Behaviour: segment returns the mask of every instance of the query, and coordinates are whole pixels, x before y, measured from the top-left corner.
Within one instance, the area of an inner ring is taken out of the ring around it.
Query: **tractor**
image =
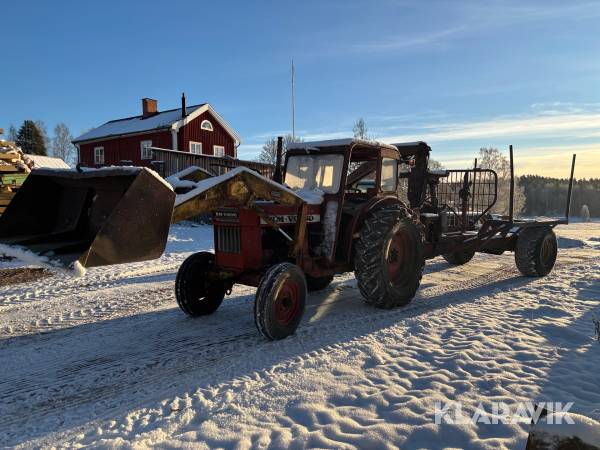
[[[365,303],[387,309],[409,304],[419,288],[426,260],[442,255],[452,265],[466,264],[476,252],[498,254],[514,250],[516,265],[524,276],[545,276],[552,270],[557,256],[557,240],[552,228],[568,221],[575,157],[571,169],[571,178],[565,218],[549,220],[515,220],[513,216],[513,158],[511,146],[510,215],[503,217],[490,214],[498,196],[498,176],[493,170],[477,168],[466,170],[428,170],[430,147],[424,142],[389,144],[358,139],[292,143],[286,151],[284,165],[277,164],[273,181],[241,166],[221,176],[200,180],[190,192],[176,196],[157,174],[143,168],[109,168],[82,172],[38,170],[32,173],[0,220],[0,244],[17,245],[64,266],[76,264],[88,267],[152,259],[163,253],[170,225],[202,213],[212,213],[215,252],[200,252],[187,257],[178,271],[175,283],[176,302],[189,316],[203,316],[215,312],[236,283],[257,287],[254,309],[255,324],[262,335],[271,340],[282,339],[294,333],[302,318],[308,293],[326,288],[335,275],[353,271]]]

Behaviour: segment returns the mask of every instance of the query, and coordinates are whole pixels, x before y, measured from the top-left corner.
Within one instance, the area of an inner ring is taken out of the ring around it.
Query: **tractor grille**
[[[217,229],[217,250],[221,252],[232,253],[241,253],[241,247],[240,228],[236,227],[219,226]]]

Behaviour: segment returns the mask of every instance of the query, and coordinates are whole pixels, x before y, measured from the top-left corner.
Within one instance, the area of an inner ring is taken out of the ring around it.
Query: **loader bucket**
[[[143,168],[116,167],[80,172],[65,170],[37,169],[29,175],[0,219],[0,244],[20,246],[38,255],[46,257],[54,266],[70,267],[77,261],[84,267],[91,267],[148,260],[160,257],[165,248],[174,204],[175,192],[155,173]]]

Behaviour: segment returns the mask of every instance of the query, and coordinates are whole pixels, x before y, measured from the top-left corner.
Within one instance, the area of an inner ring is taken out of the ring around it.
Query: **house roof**
[[[41,168],[70,169],[70,167],[67,163],[60,158],[29,154],[25,155],[34,161],[34,169]]]
[[[149,117],[144,118],[142,115],[109,121],[102,125],[87,132],[73,140],[73,143],[78,143],[97,140],[114,138],[125,135],[157,130],[165,130],[169,129],[177,131],[181,127],[208,110],[219,123],[234,139],[239,146],[240,141],[240,137],[219,115],[207,102],[199,105],[190,106],[186,107],[186,115],[183,119],[181,116],[181,108],[173,109],[159,112]]]

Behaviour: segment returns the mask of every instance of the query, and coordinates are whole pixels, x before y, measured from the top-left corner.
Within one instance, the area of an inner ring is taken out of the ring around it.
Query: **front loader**
[[[276,175],[283,183],[270,180],[242,166],[223,175],[196,181],[188,192],[177,195],[157,174],[143,168],[108,168],[80,173],[71,171],[33,171],[0,221],[0,244],[20,246],[62,266],[77,264],[87,267],[148,260],[159,257],[165,249],[169,225],[209,211],[213,217],[215,252],[199,252],[188,257],[179,269],[174,286],[179,307],[190,316],[213,314],[236,283],[257,287],[254,315],[257,328],[267,339],[281,339],[294,333],[303,315],[307,292],[325,288],[336,274],[354,271],[360,292],[367,303],[380,308],[391,308],[408,304],[418,291],[426,259],[442,255],[451,264],[466,264],[475,252],[496,253],[515,250],[517,266],[525,276],[544,276],[551,270],[556,258],[556,238],[551,228],[564,221],[540,222],[498,218],[489,214],[497,198],[498,178],[494,171],[475,168],[467,171],[429,171],[428,166],[430,148],[423,142],[392,145],[356,139],[291,144],[286,153],[283,170]],[[399,194],[402,184],[407,190],[405,199]]]

